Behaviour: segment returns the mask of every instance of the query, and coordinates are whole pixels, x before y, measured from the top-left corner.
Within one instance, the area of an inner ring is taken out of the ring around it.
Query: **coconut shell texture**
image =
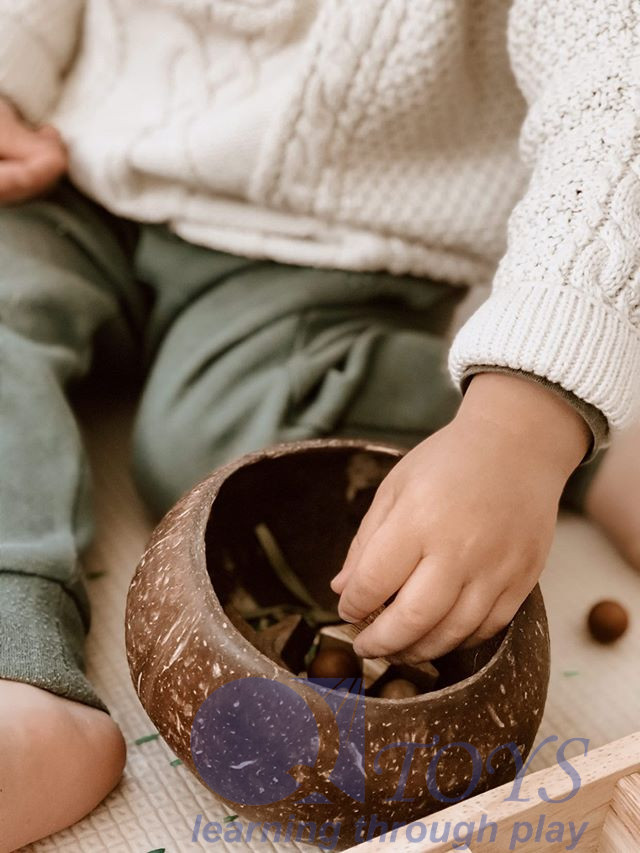
[[[467,795],[479,793],[513,779],[517,768],[509,743],[516,745],[524,762],[542,719],[549,677],[549,635],[542,595],[536,586],[504,633],[476,649],[454,652],[434,662],[441,675],[435,690],[413,697],[392,700],[348,695],[363,713],[363,738],[352,749],[362,774],[362,786],[346,785],[337,769],[345,756],[335,709],[318,689],[260,652],[232,623],[223,607],[240,583],[263,606],[296,601],[288,590],[277,582],[254,533],[257,526],[266,524],[297,574],[322,608],[335,608],[337,600],[328,583],[341,566],[351,540],[382,479],[403,454],[398,448],[361,441],[336,439],[298,442],[253,453],[219,469],[185,495],[156,528],[131,584],[126,608],[126,647],[132,679],[141,702],[162,737],[191,772],[200,777],[191,750],[192,727],[201,706],[218,688],[244,678],[266,679],[299,695],[318,726],[309,743],[302,743],[309,729],[278,713],[266,713],[262,699],[252,709],[265,748],[282,752],[276,759],[292,768],[289,776],[298,787],[275,802],[236,801],[223,794],[233,758],[224,754],[226,721],[215,734],[216,793],[244,819],[259,821],[329,821],[340,824],[340,849],[357,843],[356,824],[359,818],[407,822],[430,814]],[[433,744],[414,750],[404,790],[397,794],[407,751],[395,743]],[[437,767],[436,784],[427,784],[428,769]],[[263,696],[264,681],[245,682]],[[266,757],[258,750],[256,767]]]

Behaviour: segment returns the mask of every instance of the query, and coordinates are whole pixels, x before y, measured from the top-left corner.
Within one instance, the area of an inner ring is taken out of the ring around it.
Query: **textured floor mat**
[[[121,786],[97,809],[78,825],[26,849],[39,853],[62,851],[69,853],[138,853],[210,850],[225,847],[241,852],[248,847],[243,842],[209,844],[190,840],[198,813],[208,820],[221,820],[228,811],[180,765],[173,765],[174,756],[159,737],[138,702],[129,679],[124,650],[123,624],[124,602],[129,581],[150,531],[150,524],[129,480],[126,463],[131,406],[125,403],[95,403],[83,406],[88,442],[94,466],[99,535],[86,563],[93,606],[93,625],[89,645],[89,668],[91,677],[122,728],[128,744],[128,763]],[[573,517],[562,519],[543,585],[552,627],[552,677],[549,699],[539,739],[556,734],[560,742],[573,737],[589,738],[591,749],[640,728],[640,680],[637,673],[640,656],[640,577],[615,556],[601,537],[584,522]],[[583,626],[588,607],[601,597],[614,597],[625,603],[636,614],[630,632],[616,647],[601,647],[590,641]],[[532,770],[555,762],[557,743],[549,743],[534,758]],[[259,840],[250,847],[266,850],[279,845]],[[580,752],[584,746],[575,743],[567,755]]]

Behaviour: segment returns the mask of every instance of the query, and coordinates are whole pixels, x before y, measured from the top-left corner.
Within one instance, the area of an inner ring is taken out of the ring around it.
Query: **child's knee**
[[[230,459],[231,455],[223,431],[216,429],[215,417],[194,417],[187,420],[178,405],[173,412],[169,407],[162,411],[143,404],[137,418],[134,430],[132,468],[135,481],[141,495],[149,507],[158,515],[162,515],[190,488],[216,468]]]
[[[244,413],[233,419],[222,416],[214,399],[207,407],[191,410],[168,395],[162,404],[150,398],[144,399],[136,420],[133,439],[133,471],[136,484],[144,500],[154,512],[160,515],[167,511],[184,493],[218,467],[240,456],[286,440],[310,437],[307,430],[298,435],[281,423],[281,419],[265,416],[256,400],[253,414]]]
[[[190,465],[187,457],[190,449],[186,446],[190,438],[176,429],[170,419],[148,417],[143,410],[137,417],[133,435],[132,458],[132,471],[137,488],[147,505],[159,516],[165,513],[190,485],[188,471]]]

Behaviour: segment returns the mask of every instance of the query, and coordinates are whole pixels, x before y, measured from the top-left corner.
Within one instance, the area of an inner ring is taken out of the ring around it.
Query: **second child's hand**
[[[68,163],[66,149],[58,132],[49,125],[34,129],[22,120],[10,104],[0,99],[0,205],[12,204],[26,201],[44,192],[56,183],[66,173]]]
[[[527,378],[487,372],[473,378],[456,417],[450,424],[409,452],[384,479],[360,527],[342,569],[330,585],[340,595],[339,614],[350,623],[361,620],[396,593],[392,603],[354,640],[354,650],[366,658],[400,653],[410,663],[437,658],[463,643],[475,644],[492,636],[507,625],[542,573],[552,540],[560,497],[567,479],[587,451],[591,433],[581,416],[561,397]]]

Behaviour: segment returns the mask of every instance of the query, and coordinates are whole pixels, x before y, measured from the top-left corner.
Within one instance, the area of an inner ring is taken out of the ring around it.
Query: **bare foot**
[[[58,696],[30,685],[7,680],[0,680],[0,853],[7,853],[77,822],[99,804],[118,782],[125,763],[125,744],[120,731],[109,715],[99,710]]]
[[[599,467],[587,494],[585,502],[585,513],[602,529],[624,558],[634,567],[640,570],[640,424],[636,424],[626,431],[616,436]]]

